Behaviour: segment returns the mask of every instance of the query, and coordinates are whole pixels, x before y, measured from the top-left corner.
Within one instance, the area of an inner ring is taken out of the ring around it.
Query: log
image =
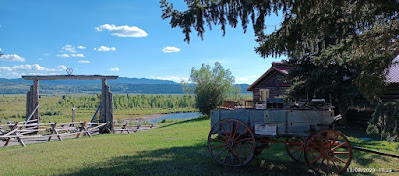
[[[30,96],[31,92],[29,90],[26,94],[26,116],[31,113],[30,106],[31,105],[30,100]],[[29,117],[26,117],[26,121],[28,118]]]
[[[72,109],[72,122],[74,123],[76,118],[75,114],[76,116],[76,114],[75,110],[77,109],[73,108]]]
[[[110,110],[109,108],[110,114],[109,120],[110,124],[109,123],[110,127],[111,132],[114,128],[112,121],[113,123],[113,107],[114,109],[113,104],[113,95],[110,91],[109,93],[110,100]]]
[[[70,79],[89,80],[93,80],[112,79],[116,79],[119,77],[117,76],[113,76],[95,75],[31,75],[27,76],[23,76],[21,77],[25,80],[57,80]]]
[[[39,104],[39,81],[37,80],[33,80],[33,85],[32,98],[33,102],[32,100],[32,105],[33,107],[37,107]],[[32,119],[39,119],[39,110],[38,108],[35,112],[34,110],[34,116],[33,114]]]

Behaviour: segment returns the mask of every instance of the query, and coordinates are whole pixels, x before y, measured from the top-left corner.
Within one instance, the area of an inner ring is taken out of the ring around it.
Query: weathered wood
[[[105,91],[106,83],[106,79],[102,79],[102,89],[101,98],[100,107],[101,105],[100,114],[100,123],[106,123],[106,117],[105,119],[106,113],[106,107],[105,103],[106,101],[105,96],[106,92]]]
[[[28,91],[26,94],[26,121],[28,118],[28,114],[30,114],[31,113],[30,108],[31,103],[30,102],[30,97],[31,91]]]
[[[57,136],[60,141],[62,141],[62,140],[58,134],[58,133],[55,128],[57,124],[57,122],[55,122],[55,123],[51,125],[50,131],[50,135],[48,139],[48,141],[51,141],[52,136],[51,135],[55,133],[58,135],[59,136]]]
[[[76,116],[75,110],[77,109],[73,108],[72,109],[72,122],[75,122],[76,117],[75,114]]]
[[[108,122],[109,122],[110,112],[109,113],[110,108],[109,95],[109,87],[107,86],[105,86],[105,121]],[[108,125],[107,126],[108,128]]]
[[[106,84],[106,79],[116,79],[119,77],[117,76],[89,75],[50,75],[46,76],[36,75],[31,75],[29,76],[22,76],[23,79],[28,80],[33,80],[33,85],[31,86],[31,90],[27,93],[26,112],[27,115],[32,113],[32,111],[34,115],[30,118],[40,120],[40,115],[38,107],[35,112],[34,109],[38,106],[39,102],[39,80],[48,80],[71,79],[85,79],[83,80],[92,79],[102,79],[102,89],[99,109],[100,113],[99,120],[102,123],[108,123],[100,131],[101,133],[108,132],[114,128],[112,123],[113,119],[113,102],[112,93],[110,92],[110,88]],[[75,112],[73,109],[73,120],[71,121],[75,122],[76,118]],[[97,113],[98,109],[93,117],[93,120]],[[27,116],[27,121],[31,120]]]
[[[82,132],[84,128],[83,127],[85,126],[86,122],[81,122],[80,125],[82,126],[79,127],[80,131],[80,133],[77,133],[76,139],[77,138],[79,138],[81,133]]]
[[[58,80],[69,79],[88,80],[94,80],[111,79],[116,79],[119,77],[117,76],[113,76],[95,75],[28,75],[30,76],[25,75],[27,76],[22,76],[23,79],[28,80]]]
[[[110,113],[109,122],[113,122],[113,107],[114,109],[113,104],[113,95],[110,91],[109,93],[110,109],[109,108]],[[112,131],[114,127],[113,124],[114,123],[110,123],[110,128]]]
[[[39,104],[39,81],[37,80],[33,80],[33,86],[32,97],[33,95],[32,99],[33,101],[32,100],[32,105],[33,107],[37,107]],[[37,109],[32,117],[32,119],[36,119],[40,120],[39,113],[39,109]]]
[[[37,105],[34,110],[33,110],[29,116],[27,116],[27,118],[24,124],[26,125],[27,124],[33,122],[38,122],[39,120],[40,119],[35,119],[31,120],[32,118],[38,110],[39,106],[40,105]]]
[[[18,122],[17,122],[13,125],[15,126],[10,126],[9,129],[10,127],[10,132],[6,133],[8,134],[3,135],[3,137],[10,135],[14,133],[15,133],[18,128],[17,129]],[[11,138],[7,138],[6,143],[5,142],[4,146],[8,146],[9,142],[10,142]]]

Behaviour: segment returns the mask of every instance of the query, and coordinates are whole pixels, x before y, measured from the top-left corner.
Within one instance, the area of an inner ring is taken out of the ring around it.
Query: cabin
[[[267,98],[275,98],[280,97],[286,95],[286,90],[293,84],[281,81],[281,77],[287,75],[291,67],[287,64],[282,62],[273,62],[271,68],[266,71],[263,75],[247,88],[247,91],[252,91],[253,95],[253,103],[255,104],[264,103]],[[383,102],[387,102],[399,100],[399,64],[393,64],[388,70],[387,79],[388,85],[382,96],[380,97]],[[392,61],[395,62],[399,62],[399,55]]]
[[[253,95],[253,100],[254,104],[261,104],[265,102],[267,98],[277,98],[286,95],[286,90],[293,84],[285,82],[281,79],[283,76],[287,75],[290,68],[287,63],[279,62],[273,62],[271,68],[269,69],[260,77],[252,84],[247,88],[247,91],[252,91]]]

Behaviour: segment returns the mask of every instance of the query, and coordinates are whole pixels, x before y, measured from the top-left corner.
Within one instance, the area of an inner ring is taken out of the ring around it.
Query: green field
[[[292,161],[286,153],[284,145],[274,144],[246,166],[239,168],[222,167],[212,160],[207,150],[207,136],[210,129],[210,118],[203,117],[195,119],[182,121],[164,125],[159,128],[143,132],[128,135],[112,134],[95,136],[91,138],[83,138],[43,143],[30,144],[26,147],[17,146],[0,148],[0,175],[309,175],[313,174],[304,163]],[[389,168],[399,171],[399,160],[387,157],[362,152],[354,151],[354,158],[350,166],[352,168]],[[399,154],[395,147],[399,143],[380,141],[369,142],[359,140],[353,137],[349,137],[353,145],[374,149],[386,152]],[[357,175],[351,172],[344,175]]]
[[[186,112],[191,111],[196,111],[194,102],[195,100],[194,96],[188,95],[129,95],[129,98],[125,95],[114,95],[114,119],[132,118],[137,117],[160,113]],[[39,100],[40,104],[40,113],[42,122],[72,122],[72,108],[76,107],[76,121],[90,121],[97,109],[99,102],[98,95],[41,95]],[[26,95],[0,95],[0,120],[4,121],[23,121],[25,118]]]

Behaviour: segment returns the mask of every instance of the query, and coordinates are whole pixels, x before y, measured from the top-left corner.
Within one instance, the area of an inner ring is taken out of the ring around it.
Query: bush
[[[194,92],[196,95],[196,106],[202,114],[210,115],[210,111],[220,106],[227,97],[232,95],[236,95],[240,92],[239,88],[234,86],[235,81],[229,69],[225,70],[220,63],[216,62],[214,67],[212,68],[208,65],[203,64],[199,70],[192,68],[190,77],[190,81],[194,83],[195,87]],[[186,92],[190,92],[186,85]]]

